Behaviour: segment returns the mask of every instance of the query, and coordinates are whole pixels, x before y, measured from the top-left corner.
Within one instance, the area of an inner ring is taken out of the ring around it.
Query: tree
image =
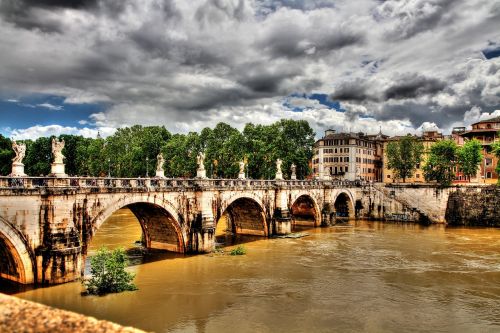
[[[26,145],[26,154],[24,162],[26,173],[31,176],[44,176],[49,174],[51,170],[52,154],[52,145],[51,141],[53,137],[41,137],[33,141],[29,140],[23,141]]]
[[[101,247],[98,251],[96,255],[91,258],[91,278],[83,282],[89,294],[101,295],[108,293],[115,293],[125,291],[137,290],[137,287],[133,283],[134,274],[124,271],[128,263],[124,249],[118,249],[111,251],[104,247]]]
[[[457,158],[458,147],[453,140],[443,140],[437,142],[432,145],[425,165],[424,166],[424,176],[427,181],[437,181],[442,186],[449,186],[455,177],[454,168],[456,164]]]
[[[186,135],[180,134],[174,134],[168,142],[163,146],[162,150],[165,161],[165,170],[167,176],[174,177],[192,177],[196,176],[197,164],[196,158],[201,149],[200,136],[195,132],[191,132]]]
[[[387,156],[388,163],[387,167],[393,170],[396,178],[402,178],[405,183],[407,178],[411,177],[414,174],[416,167],[421,161],[424,149],[423,144],[414,137],[409,135],[403,137],[399,140],[390,142],[387,146],[386,156]]]
[[[469,182],[471,177],[477,174],[478,169],[483,158],[482,152],[482,144],[478,140],[474,139],[466,142],[463,146],[458,149],[457,155],[457,159],[460,169],[464,175],[468,178]]]
[[[12,159],[15,155],[12,148],[12,143],[10,139],[3,137],[0,133],[0,175],[4,176],[10,174],[11,172]]]
[[[498,141],[492,144],[492,151],[495,156],[499,159],[500,159],[500,141]],[[498,175],[499,173],[500,175],[500,163],[497,163],[496,171]],[[500,137],[500,132],[498,132],[498,137]],[[498,184],[500,184],[500,178],[498,181]]]
[[[78,148],[85,140],[83,136],[67,135],[63,134],[59,136],[59,140],[65,140],[65,145],[62,153],[65,157],[65,172],[69,175],[79,175],[78,164],[77,166],[78,160]]]

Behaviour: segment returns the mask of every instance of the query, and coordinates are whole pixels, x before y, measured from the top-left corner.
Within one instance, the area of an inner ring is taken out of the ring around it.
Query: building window
[[[416,178],[419,179],[420,178],[420,174],[416,174]]]
[[[487,166],[491,166],[492,164],[492,159],[490,158],[485,158],[485,165]]]
[[[387,175],[387,178],[390,179],[392,177],[389,175]]]
[[[348,167],[345,167],[345,172],[348,172]]]
[[[492,173],[491,172],[487,172],[486,174],[486,178],[489,179],[493,178],[492,177]]]

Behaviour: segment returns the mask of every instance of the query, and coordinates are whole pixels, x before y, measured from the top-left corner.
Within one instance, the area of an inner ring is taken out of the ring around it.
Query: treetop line
[[[105,139],[99,136],[95,139],[72,135],[61,135],[57,138],[42,137],[36,140],[12,141],[0,135],[0,174],[16,177],[46,175],[64,178],[67,174],[81,176],[135,178],[144,176],[149,177],[151,169],[157,178],[171,177],[200,178],[304,179],[311,175],[310,162],[312,158],[315,133],[306,121],[287,120],[283,119],[271,125],[261,125],[247,124],[242,132],[224,123],[219,123],[213,128],[204,128],[200,133],[172,134],[163,126],[135,126],[118,129],[115,134]],[[425,152],[422,144],[410,134],[389,143],[385,152],[387,159],[387,168],[394,170],[395,176],[404,180],[414,173],[416,166],[422,162],[425,179],[446,186],[450,185],[459,169],[467,178],[475,175],[482,160],[481,143],[476,140],[470,140],[460,147],[452,140],[437,141]],[[493,151],[500,157],[500,143],[493,143]],[[427,156],[423,162],[424,152]]]

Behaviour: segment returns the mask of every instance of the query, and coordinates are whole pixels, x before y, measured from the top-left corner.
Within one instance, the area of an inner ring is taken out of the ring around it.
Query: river
[[[173,254],[157,253],[143,257],[138,250],[129,269],[136,274],[135,282],[140,290],[102,296],[81,296],[82,286],[77,282],[14,293],[19,297],[150,331],[165,332],[366,332],[500,332],[500,229],[447,228],[440,226],[423,227],[415,224],[399,224],[359,221],[347,225],[307,230],[308,236],[295,239],[241,239],[248,252],[243,256],[212,254],[188,256]],[[127,210],[121,210],[102,226],[92,242],[91,253],[101,246],[134,248],[141,235],[139,224]]]

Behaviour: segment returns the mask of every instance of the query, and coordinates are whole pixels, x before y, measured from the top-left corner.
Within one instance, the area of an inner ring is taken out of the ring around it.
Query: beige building
[[[481,142],[483,149],[482,153],[483,155],[483,160],[480,165],[480,169],[476,178],[470,181],[493,184],[498,183],[499,176],[496,170],[496,168],[499,162],[498,158],[492,153],[492,144],[500,139],[498,134],[500,133],[500,117],[490,119],[485,120],[472,124],[472,129],[463,131],[459,135],[462,140],[462,145],[464,141],[475,139]],[[457,182],[468,180],[460,174],[460,171],[457,175]]]
[[[412,177],[406,178],[406,183],[422,183],[426,182],[424,177],[423,168],[430,148],[436,141],[443,140],[444,136],[440,133],[436,131],[426,131],[420,136],[414,136],[420,141],[421,141],[424,147],[424,152],[422,157],[422,161],[416,165],[416,169]],[[402,182],[402,179],[397,179],[394,174],[393,170],[387,168],[388,162],[387,156],[384,153],[383,160],[383,182],[386,183]],[[400,140],[403,136],[397,136],[386,139],[384,143],[384,152],[387,151],[387,145],[391,142]]]
[[[312,167],[314,178],[321,179],[343,179],[352,181],[356,180],[381,181],[382,175],[383,140],[388,137],[380,133],[377,135],[367,135],[361,132],[357,133],[338,133],[334,130],[327,130],[324,137],[316,142],[313,149],[313,154]]]

